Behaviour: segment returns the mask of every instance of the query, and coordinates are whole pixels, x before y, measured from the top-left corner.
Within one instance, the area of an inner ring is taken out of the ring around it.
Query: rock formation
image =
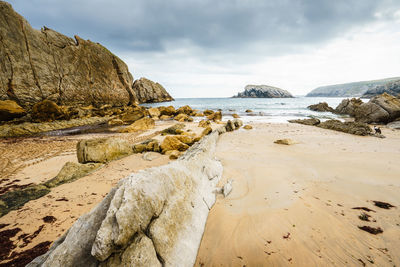
[[[381,85],[378,85],[374,87],[369,89],[364,93],[362,97],[365,98],[370,98],[380,94],[387,93],[394,96],[399,96],[400,94],[400,78],[399,80],[391,81]]]
[[[133,78],[124,62],[100,44],[85,40],[77,36],[73,39],[63,35],[51,29],[44,27],[40,30],[33,29],[25,19],[13,10],[10,4],[0,0],[0,100],[14,100],[21,106],[28,109],[37,103],[47,99],[55,102],[60,105],[87,105],[92,104],[96,106],[104,104],[121,105],[143,102],[153,102],[168,101],[172,99],[162,86],[145,79],[139,79],[133,87]]]
[[[356,121],[368,123],[387,123],[395,120],[400,117],[400,99],[386,93],[376,96],[371,99],[367,103],[363,103],[362,100],[354,98],[350,100],[349,99],[345,99],[340,103],[336,109],[336,112],[340,114],[347,114],[354,117]]]
[[[237,93],[239,94],[233,97],[242,98],[289,98],[294,97],[287,91],[279,88],[266,85],[247,85],[244,92]]]
[[[390,78],[378,80],[365,81],[349,83],[332,85],[325,86],[319,87],[313,90],[306,95],[308,97],[361,97],[366,92],[370,89],[380,85],[385,84],[391,81],[398,80],[400,79],[399,77],[393,77],[395,78]]]
[[[336,111],[325,102],[320,102],[320,103],[308,106],[307,108],[314,111],[325,112],[334,112]]]
[[[219,132],[215,131],[194,145],[183,155],[177,160],[167,165],[149,169],[133,174],[122,180],[94,210],[78,219],[65,235],[55,242],[48,252],[33,261],[27,266],[193,266],[200,243],[209,211],[215,202],[215,195],[213,191],[222,174],[222,166],[220,162],[214,159],[214,154]]]
[[[174,100],[165,89],[161,84],[157,83],[154,82],[145,78],[140,78],[133,83],[133,89],[140,103],[148,103],[159,102],[172,101]]]

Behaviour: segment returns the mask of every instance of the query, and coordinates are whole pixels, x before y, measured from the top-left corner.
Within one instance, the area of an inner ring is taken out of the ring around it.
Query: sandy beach
[[[219,196],[217,202],[210,212],[196,262],[196,266],[360,266],[375,264],[379,266],[398,266],[400,262],[400,214],[399,210],[400,200],[399,194],[400,180],[400,132],[383,128],[383,133],[388,138],[363,137],[307,126],[292,124],[259,124],[249,131],[241,130],[221,136],[217,148],[217,156],[222,162],[224,169],[222,184],[228,179],[233,179],[233,192],[226,198]],[[384,233],[374,235],[359,229],[358,226],[380,227]],[[290,138],[299,143],[289,146],[274,144],[275,139]],[[374,210],[367,213],[371,222],[362,221],[358,217],[363,211],[354,207],[364,207]],[[375,206],[373,200],[387,202],[397,207],[386,210]]]
[[[221,135],[217,145],[216,157],[222,162],[224,168],[221,186],[229,179],[233,179],[233,192],[225,198],[219,194],[216,203],[210,212],[195,266],[279,266],[292,264],[297,266],[334,265],[338,266],[351,265],[376,264],[380,266],[399,265],[400,219],[399,205],[400,167],[397,163],[400,159],[400,132],[384,128],[385,139],[373,137],[363,137],[297,124],[265,124],[253,124],[253,130],[241,130]],[[53,242],[59,237],[82,215],[88,212],[101,201],[117,182],[131,173],[147,168],[166,164],[170,161],[167,156],[159,154],[151,161],[145,161],[140,153],[110,162],[100,169],[76,181],[56,187],[46,196],[29,202],[20,209],[12,211],[0,219],[3,230],[20,228],[12,240],[16,246],[13,251],[20,254],[44,242]],[[105,136],[100,134],[65,137],[49,137],[21,139],[17,142],[2,141],[2,156],[10,162],[4,165],[2,173],[11,177],[15,185],[43,182],[54,177],[66,161],[76,162],[75,146],[78,140]],[[161,139],[157,132],[173,123],[160,123],[152,130],[139,134],[107,134],[136,142],[150,137]],[[365,225],[382,229],[384,233],[373,235],[357,228]],[[290,146],[274,144],[275,139],[290,138],[298,143]],[[387,210],[374,206],[374,200],[387,202],[397,207]],[[370,223],[357,218],[363,211],[354,207],[365,207],[374,211],[364,212],[369,215]],[[195,133],[202,130],[195,123],[186,123]]]

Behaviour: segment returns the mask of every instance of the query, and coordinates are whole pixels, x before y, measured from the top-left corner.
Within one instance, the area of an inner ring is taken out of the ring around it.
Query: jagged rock
[[[6,100],[4,101],[0,101],[0,121],[7,121],[11,120],[15,118],[19,118],[25,115],[26,115],[26,111],[14,101],[10,100]]]
[[[350,99],[345,99],[336,107],[335,112],[339,114],[348,114],[346,115],[354,116],[355,115],[355,111],[359,106],[363,104],[363,101],[359,98],[354,98]]]
[[[151,129],[155,127],[155,121],[147,116],[136,121],[132,124],[121,130],[120,131],[120,132],[125,133],[129,133]]]
[[[176,112],[176,109],[172,106],[170,106],[166,107],[162,106],[157,108],[159,109],[161,115],[174,116]]]
[[[160,120],[169,120],[173,117],[171,116],[165,115],[161,115],[160,118]]]
[[[182,133],[184,128],[185,128],[185,124],[181,123],[178,123],[161,131],[161,135],[165,135],[169,134],[173,135],[177,135]]]
[[[211,120],[215,122],[217,121],[221,121],[222,119],[222,115],[221,111],[216,111],[218,112],[215,112],[207,116],[207,119],[210,120]]]
[[[60,107],[54,102],[50,100],[44,100],[33,105],[31,113],[32,118],[34,122],[48,122],[56,120],[64,119],[68,119],[68,117],[64,110]]]
[[[117,126],[122,125],[125,123],[120,119],[112,119],[110,120],[106,123],[110,126]]]
[[[65,183],[68,183],[80,178],[101,167],[103,165],[100,163],[92,163],[82,164],[71,162],[66,162],[56,177],[44,183],[45,186],[49,187],[49,188],[58,186]]]
[[[206,116],[212,115],[214,112],[214,111],[207,109],[205,110],[204,110],[203,114]]]
[[[243,122],[241,120],[237,119],[233,119],[233,121],[232,121],[235,127],[235,129],[239,129],[242,125],[243,127]]]
[[[148,111],[149,114],[152,118],[157,117],[157,119],[160,115],[161,114],[158,108],[149,108]]]
[[[198,127],[202,127],[205,128],[211,125],[210,121],[206,120],[201,120],[198,125]]]
[[[93,103],[102,104],[106,103],[119,105],[137,102],[137,98],[132,90],[133,79],[125,63],[100,44],[84,40],[77,36],[73,39],[45,27],[39,31],[32,28],[27,21],[13,10],[10,4],[0,1],[0,36],[2,36],[2,45],[0,49],[0,65],[3,69],[0,73],[0,95],[2,99],[12,99],[26,107],[46,99],[51,100],[63,105]]]
[[[9,137],[26,136],[51,131],[74,127],[85,125],[97,124],[105,122],[110,118],[104,118],[94,117],[92,118],[74,119],[66,121],[59,121],[39,123],[33,123],[27,122],[19,124],[13,125],[8,124],[0,125],[0,137]]]
[[[133,153],[131,145],[127,141],[117,138],[96,138],[98,139],[82,140],[77,143],[77,155],[79,163],[86,163],[93,162],[104,163],[129,155]]]
[[[369,101],[379,106],[385,110],[389,115],[389,121],[392,121],[400,117],[400,98],[395,97],[386,93],[382,94],[374,97]]]
[[[279,139],[273,142],[276,144],[289,145],[297,144],[297,142],[296,142],[291,139]]]
[[[157,102],[172,101],[174,100],[165,89],[161,84],[157,83],[154,82],[145,78],[140,78],[133,83],[133,90],[136,94],[137,98],[138,99],[140,103],[150,103]]]
[[[176,113],[179,114],[185,114],[189,116],[193,115],[195,113],[193,109],[190,106],[186,105],[181,107],[177,110],[176,109]]]
[[[169,159],[173,159],[171,160],[178,159],[182,154],[183,153],[177,150],[169,150],[171,151],[167,151],[165,154],[169,156]]]
[[[336,111],[325,102],[320,102],[320,103],[308,106],[308,109],[315,111],[322,112],[334,112]]]
[[[247,130],[250,130],[254,128],[250,125],[244,125],[243,128]]]
[[[211,126],[209,126],[205,128],[202,132],[200,136],[203,137],[211,133],[212,131],[212,130]]]
[[[164,153],[167,151],[171,150],[186,151],[189,147],[189,146],[178,139],[181,137],[175,136],[166,136],[160,146],[162,152]]]
[[[187,121],[189,120],[189,116],[183,113],[178,114],[177,116],[175,116],[174,120],[181,122]]]
[[[372,132],[370,127],[365,123],[359,122],[343,122],[336,120],[328,120],[326,121],[321,123],[316,126],[326,129],[329,129],[339,131],[356,135],[359,135],[364,136],[371,135]]]
[[[234,131],[236,128],[234,124],[231,120],[228,120],[225,126],[226,131],[229,132]]]
[[[361,104],[359,107],[357,107],[354,113],[354,117],[356,121],[367,123],[373,123],[388,122],[390,117],[389,113],[377,104],[373,103],[370,101],[371,102]]]
[[[300,119],[288,120],[288,122],[293,123],[297,123],[306,125],[315,126],[319,124],[320,124],[320,120],[316,118],[312,118],[308,119]]]
[[[135,110],[129,111],[121,115],[120,118],[124,123],[132,123],[148,115],[148,111],[142,108],[136,108]]]
[[[51,247],[49,252],[35,259],[28,267],[37,266],[99,266],[152,266],[156,266],[160,264],[167,266],[193,266],[195,261],[209,211],[215,202],[215,194],[212,192],[222,175],[222,164],[214,159],[215,147],[218,136],[216,132],[204,138],[190,149],[176,161],[160,167],[148,169],[131,175],[121,181],[95,209],[82,217],[70,228],[68,232]]]
[[[265,85],[247,85],[244,92],[237,93],[239,94],[233,97],[244,98],[292,98],[293,96],[287,91],[276,87]]]

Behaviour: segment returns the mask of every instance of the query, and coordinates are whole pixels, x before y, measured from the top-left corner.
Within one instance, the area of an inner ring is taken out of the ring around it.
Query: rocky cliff
[[[377,95],[384,94],[382,93],[387,93],[394,96],[400,95],[400,78],[399,80],[391,81],[381,85],[376,86],[367,90],[363,95],[362,97],[365,98],[371,98]]]
[[[370,89],[380,85],[382,85],[391,81],[398,80],[400,79],[398,76],[394,78],[390,78],[378,80],[365,81],[349,83],[333,85],[319,87],[313,90],[306,95],[308,97],[361,97],[366,92]]]
[[[133,83],[133,88],[140,103],[144,103],[161,102],[170,101],[174,100],[165,89],[161,84],[152,81],[145,78],[140,78]]]
[[[239,94],[233,97],[242,98],[289,98],[294,97],[287,91],[279,88],[266,85],[247,85],[244,92],[237,93]]]
[[[195,261],[209,211],[215,202],[216,197],[213,191],[222,175],[222,164],[214,158],[215,149],[218,136],[218,132],[214,131],[193,146],[176,161],[164,166],[144,170],[129,176],[118,183],[117,187],[111,190],[106,198],[92,211],[78,219],[65,235],[53,244],[48,253],[37,258],[27,266],[193,266]]]
[[[91,104],[96,105],[108,104],[119,105],[138,103],[143,99],[147,102],[152,101],[159,102],[166,98],[165,90],[153,90],[146,92],[149,87],[140,88],[139,99],[133,87],[133,78],[124,62],[101,45],[88,40],[84,40],[77,36],[72,39],[46,27],[39,30],[33,29],[25,19],[13,10],[10,4],[0,1],[0,100],[13,100],[23,107],[30,107],[36,103],[46,99],[52,100],[61,105]]]

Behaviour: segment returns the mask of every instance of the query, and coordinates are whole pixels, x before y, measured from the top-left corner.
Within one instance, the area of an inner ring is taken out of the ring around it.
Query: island
[[[232,97],[236,98],[292,98],[293,96],[291,93],[286,90],[271,86],[267,85],[246,85],[245,88],[244,92],[240,92],[236,95]]]

